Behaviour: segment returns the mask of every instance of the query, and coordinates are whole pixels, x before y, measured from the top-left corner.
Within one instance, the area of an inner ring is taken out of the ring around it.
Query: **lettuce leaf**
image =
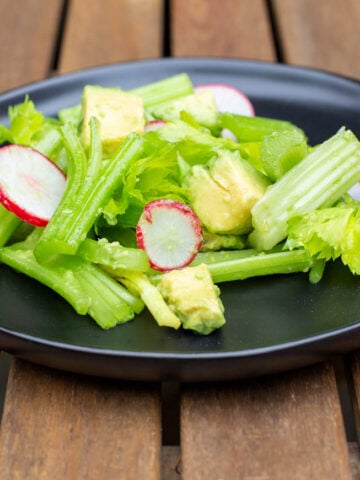
[[[170,198],[178,200],[185,201],[185,194],[181,185],[182,179],[182,175],[181,166],[178,160],[178,154],[176,146],[161,140],[154,141],[154,135],[144,136],[145,142],[143,155],[132,163],[130,168],[125,171],[121,180],[121,186],[114,194],[102,211],[103,217],[109,225],[113,225],[120,224],[126,227],[135,227],[143,209],[146,204],[151,201],[160,198]]]

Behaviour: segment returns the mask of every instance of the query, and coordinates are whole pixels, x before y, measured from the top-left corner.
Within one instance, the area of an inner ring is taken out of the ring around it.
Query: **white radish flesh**
[[[144,249],[147,254],[152,268],[163,271],[186,267],[193,260],[200,248],[202,243],[202,232],[199,219],[188,205],[178,201],[167,199],[160,199],[148,203],[145,207],[139,221],[136,230],[138,247]]]
[[[66,182],[66,178],[63,172],[50,160],[39,152],[31,148],[20,145],[8,145],[0,148],[0,202],[10,211],[26,222],[35,226],[44,226],[48,223],[58,204],[63,194]]]

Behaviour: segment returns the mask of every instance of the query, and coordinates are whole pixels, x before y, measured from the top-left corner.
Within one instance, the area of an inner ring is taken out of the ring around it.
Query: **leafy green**
[[[355,274],[360,274],[360,203],[352,201],[348,202],[345,201],[340,203],[335,207],[315,210],[305,214],[292,217],[288,223],[288,237],[287,244],[288,248],[304,247],[313,257],[327,260],[341,258],[342,262]]]

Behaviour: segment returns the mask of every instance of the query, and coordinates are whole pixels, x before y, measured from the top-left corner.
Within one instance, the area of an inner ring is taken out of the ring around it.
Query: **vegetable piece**
[[[0,260],[16,270],[40,282],[55,291],[70,303],[77,313],[81,315],[89,314],[98,324],[102,328],[106,329],[132,319],[135,312],[139,314],[144,305],[138,297],[127,290],[99,268],[75,256],[63,256],[57,262],[50,265],[45,265],[38,263],[33,253],[33,247],[41,232],[36,229],[25,241],[0,249]]]
[[[222,234],[212,233],[205,230],[207,229],[203,229],[203,240],[201,248],[201,252],[210,251],[217,251],[229,249],[235,249],[239,250],[245,247],[245,237],[238,235]]]
[[[55,254],[75,254],[80,244],[84,240],[104,206],[121,182],[121,176],[141,150],[142,138],[132,133],[124,142],[116,154],[105,163],[101,165],[101,150],[99,132],[98,120],[92,119],[92,144],[88,161],[75,130],[70,124],[62,127],[64,137],[69,153],[68,185],[58,208],[43,233],[35,249],[36,258],[41,262],[49,261]]]
[[[340,131],[317,147],[300,162],[290,170],[277,182],[269,188],[265,194],[256,204],[252,210],[252,218],[254,230],[249,237],[251,245],[258,250],[268,250],[287,237],[288,220],[295,215],[305,213],[315,209],[328,207],[332,205],[354,184],[360,179],[360,142],[350,130],[341,129]]]
[[[119,280],[131,289],[137,292],[160,327],[161,326],[169,327],[177,329],[182,325],[180,320],[167,304],[156,286],[153,285],[144,273],[126,270],[122,274]]]
[[[166,122],[163,120],[152,120],[147,123],[146,124],[144,130],[145,132],[157,130],[159,128],[165,125]]]
[[[10,239],[22,222],[19,217],[14,214],[8,210],[2,205],[0,203],[0,247],[4,246]]]
[[[306,136],[301,131],[295,130],[286,130],[279,132],[273,132],[272,134],[265,136],[260,148],[260,160],[264,170],[271,180],[275,182],[279,179],[289,170],[302,160],[308,153],[308,148]]]
[[[251,214],[251,209],[264,194],[269,183],[265,177],[257,171],[236,152],[223,151],[219,151],[219,156],[211,161],[206,165],[197,165],[193,166],[190,173],[184,182],[190,203],[200,220],[207,230],[214,233],[231,234],[246,234],[252,229]]]
[[[208,91],[212,93],[214,97],[216,106],[219,112],[228,112],[248,116],[254,116],[255,114],[254,107],[250,100],[242,91],[235,87],[230,85],[213,83],[213,84],[196,85],[194,88],[195,92],[199,92]]]
[[[287,121],[268,118],[256,116],[252,117],[229,113],[219,113],[219,122],[222,127],[230,130],[235,136],[239,142],[261,142],[265,136],[271,134],[276,131],[279,132],[288,130],[300,130],[298,127]]]
[[[45,226],[53,214],[62,196],[65,189],[66,178],[62,171],[50,160],[39,152],[31,148],[20,145],[8,145],[0,149],[0,201],[4,207],[15,214],[21,219],[35,226]]]
[[[181,118],[185,111],[195,122],[208,128],[214,128],[218,122],[217,111],[214,98],[211,92],[203,90],[205,91],[196,93],[158,105],[151,108],[150,112],[155,118],[165,120],[176,120]]]
[[[294,248],[303,247],[312,255],[319,259],[327,260],[341,258],[342,262],[349,267],[353,274],[360,274],[360,202],[350,201],[340,202],[337,206],[309,212],[305,214],[292,217],[289,221],[288,234],[288,238],[286,244],[289,248]]]
[[[83,120],[81,138],[86,150],[90,145],[90,120],[93,116],[98,119],[100,124],[100,133],[103,156],[108,157],[113,155],[126,136],[133,132],[141,134],[144,130],[145,122],[143,102],[141,97],[117,88],[107,88],[98,86],[88,85],[83,89],[82,104]]]
[[[149,108],[153,106],[179,98],[193,93],[193,86],[189,76],[185,73],[181,73],[143,86],[130,90],[134,94],[140,96],[143,100],[145,108]]]
[[[208,335],[213,331],[221,327],[225,324],[224,311],[223,305],[219,297],[220,291],[218,287],[213,284],[208,268],[204,263],[194,267],[188,267],[178,270],[174,270],[163,275],[158,286],[160,292],[170,307],[181,320],[183,328],[192,330],[204,335]]]
[[[146,272],[150,270],[149,262],[146,254],[143,250],[135,248],[128,248],[121,245],[117,242],[109,242],[104,238],[97,240],[86,238],[80,245],[76,254],[85,260],[103,266],[108,267],[110,273],[119,269],[128,269],[134,271],[139,271]]]
[[[242,280],[253,277],[277,274],[288,274],[296,272],[306,272],[313,266],[313,259],[305,249],[298,249],[291,251],[276,251],[268,253],[259,253],[251,249],[237,252],[224,252],[228,255],[224,257],[216,255],[223,252],[213,252],[208,258],[200,256],[198,261],[203,261],[207,264],[214,283],[219,283],[231,281]]]
[[[200,222],[190,207],[182,202],[168,199],[159,199],[148,203],[145,207],[136,228],[136,235],[139,248],[144,249],[149,259],[150,265],[157,270],[164,271],[181,268],[191,263],[201,246],[202,240],[202,232]]]

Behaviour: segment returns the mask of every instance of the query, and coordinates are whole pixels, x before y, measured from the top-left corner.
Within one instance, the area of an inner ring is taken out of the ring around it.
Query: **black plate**
[[[317,362],[333,354],[344,352],[360,347],[360,326],[358,313],[360,309],[359,280],[340,264],[335,263],[328,266],[323,282],[317,285],[310,285],[306,274],[260,278],[222,285],[222,297],[226,310],[227,324],[222,330],[206,337],[157,327],[148,313],[144,313],[131,322],[108,331],[101,331],[90,318],[77,316],[63,300],[47,288],[4,266],[0,266],[0,348],[20,357],[52,367],[88,374],[135,380],[175,380],[188,381],[223,380],[271,373]],[[360,84],[355,81],[313,70],[266,63],[216,59],[163,59],[107,66],[70,74],[31,85],[3,94],[0,98],[0,122],[5,122],[7,106],[22,101],[26,93],[46,115],[54,115],[61,108],[78,103],[83,86],[88,83],[131,88],[181,72],[187,72],[195,84],[223,82],[240,87],[252,100],[258,115],[287,119],[294,122],[305,130],[312,144],[316,144],[336,132],[344,124],[360,135]]]

